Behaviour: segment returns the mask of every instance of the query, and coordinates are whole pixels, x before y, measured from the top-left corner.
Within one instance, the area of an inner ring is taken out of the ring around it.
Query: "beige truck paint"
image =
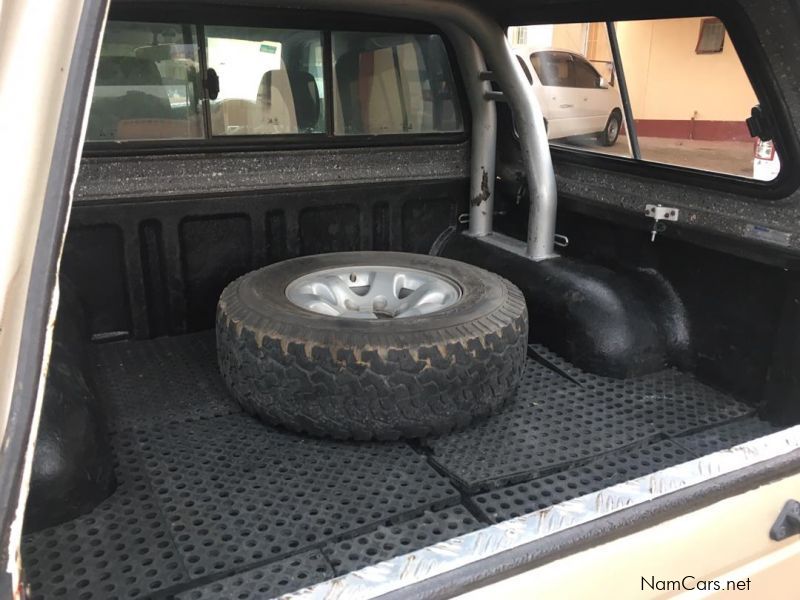
[[[4,442],[0,450],[0,460],[4,459],[6,426],[13,389],[31,268],[67,78],[84,0],[0,0],[0,139],[4,140],[0,152],[0,179],[3,183],[3,217],[0,221],[0,374],[0,429]],[[14,575],[14,588],[19,589],[18,550],[22,510],[24,506],[38,414],[38,409],[35,416],[34,429],[26,455],[26,470],[9,550],[10,564],[2,566]],[[45,364],[49,353],[50,336],[48,331]],[[37,403],[41,403],[41,379]],[[57,304],[57,293],[52,304]],[[54,305],[49,314],[54,315]]]
[[[463,600],[475,600],[488,598],[552,600],[627,599],[661,599],[665,598],[723,600],[738,598],[789,600],[798,598],[797,575],[800,570],[800,535],[778,542],[772,541],[767,534],[787,499],[800,497],[800,475],[792,476],[730,498],[625,537],[564,558],[459,596]],[[684,582],[695,590],[681,592],[676,582]],[[725,590],[728,580],[736,583],[740,589]],[[722,590],[714,590],[715,584],[700,583],[718,581]]]

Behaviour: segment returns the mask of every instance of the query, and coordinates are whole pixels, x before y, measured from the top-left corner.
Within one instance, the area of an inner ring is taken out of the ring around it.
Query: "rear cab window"
[[[149,142],[148,146],[156,149],[166,140],[195,145],[228,139],[268,140],[273,137],[363,138],[379,140],[384,135],[428,135],[464,133],[460,99],[445,43],[438,34],[259,27],[119,20],[109,20],[102,44],[96,84],[92,98],[87,138],[91,148],[103,148],[102,143]]]
[[[460,112],[454,93],[454,81],[443,42],[439,36],[350,32],[334,32],[332,36],[334,81],[334,132],[341,134],[368,134],[454,132],[462,129]]]
[[[98,64],[87,134],[87,141],[119,141],[139,139],[192,139],[203,138],[205,134],[203,118],[199,109],[200,93],[198,85],[199,59],[196,29],[193,25],[174,23],[108,22]]]
[[[209,92],[209,105],[211,136],[322,133],[326,129],[324,105],[324,87],[322,79],[322,33],[318,31],[212,26],[206,26],[204,30],[208,67],[215,85]]]

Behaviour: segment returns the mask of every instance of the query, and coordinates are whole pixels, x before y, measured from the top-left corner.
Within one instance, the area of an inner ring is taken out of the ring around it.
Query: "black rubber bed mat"
[[[517,482],[534,479],[609,452],[649,441],[656,441],[703,429],[753,414],[753,409],[697,381],[690,375],[671,369],[640,377],[618,380],[585,373],[541,347],[531,347],[529,360],[518,392],[503,412],[469,429],[426,442],[435,463],[442,470],[452,475],[460,487],[472,492],[482,491]]]
[[[114,494],[89,514],[59,526],[24,536],[23,559],[33,598],[125,599],[150,597],[179,599],[272,597],[520,515],[771,432],[775,429],[754,417],[750,408],[701,384],[686,374],[670,371],[623,382],[585,374],[541,348],[535,348],[526,367],[525,383],[504,412],[465,431],[422,443],[348,443],[313,439],[268,427],[238,410],[217,373],[213,332],[138,342],[118,342],[95,346],[93,382],[107,410],[119,484]]]

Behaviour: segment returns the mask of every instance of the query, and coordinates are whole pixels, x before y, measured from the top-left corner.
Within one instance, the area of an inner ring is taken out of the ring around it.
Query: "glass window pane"
[[[202,113],[199,109],[198,66],[198,52],[194,25],[122,22],[109,21],[106,27],[101,49],[90,111],[87,133],[87,141],[107,141],[204,138]]]
[[[778,163],[777,156],[768,155],[766,160],[753,155],[756,141],[750,136],[745,120],[758,100],[733,44],[721,42],[719,36],[714,40],[720,50],[713,53],[697,53],[698,31],[707,23],[725,29],[720,21],[694,17],[688,18],[620,22],[616,24],[617,33],[642,155],[644,160],[751,178],[770,179],[777,175]]]
[[[572,23],[567,24],[524,26],[510,28],[509,35],[514,52],[527,69],[534,74],[532,85],[544,115],[550,144],[580,148],[596,152],[631,157],[632,153],[627,139],[624,113],[605,23]],[[524,40],[524,43],[513,43],[513,40]]]
[[[572,62],[569,54],[561,52],[539,52],[531,54],[530,58],[533,66],[543,86],[570,87],[574,87],[572,69]]]
[[[437,35],[424,35],[348,32],[333,32],[332,39],[334,62],[334,132],[340,134],[382,134],[452,132],[463,130],[462,120],[448,57],[442,40]]]
[[[601,77],[597,71],[586,61],[579,57],[574,57],[573,62],[573,77],[575,87],[591,89],[601,88]]]
[[[259,135],[313,133],[326,132],[322,56],[322,34],[318,31],[237,27],[206,26],[205,30],[208,67],[215,72],[219,82],[219,94],[210,101],[211,127],[212,135]]]

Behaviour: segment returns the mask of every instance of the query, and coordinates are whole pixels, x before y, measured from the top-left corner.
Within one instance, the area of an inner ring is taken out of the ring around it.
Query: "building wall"
[[[588,25],[583,23],[577,23],[573,24],[559,24],[554,26],[552,42],[552,47],[573,51],[582,54],[585,52]]]
[[[607,27],[605,22],[588,23],[586,48],[587,48],[585,55],[605,79],[608,82],[618,88],[615,71],[613,64],[613,57],[608,36]]]
[[[731,41],[727,34],[721,54],[697,54],[695,50],[700,30],[701,18],[664,20],[622,22],[617,24],[617,33],[633,111],[641,135],[655,135],[669,137],[693,137],[699,139],[751,139],[743,122],[749,116],[751,108],[758,102]]]
[[[613,59],[609,41],[606,23],[602,22],[589,23],[587,34],[588,35],[586,56],[591,60],[602,61],[612,61]]]

